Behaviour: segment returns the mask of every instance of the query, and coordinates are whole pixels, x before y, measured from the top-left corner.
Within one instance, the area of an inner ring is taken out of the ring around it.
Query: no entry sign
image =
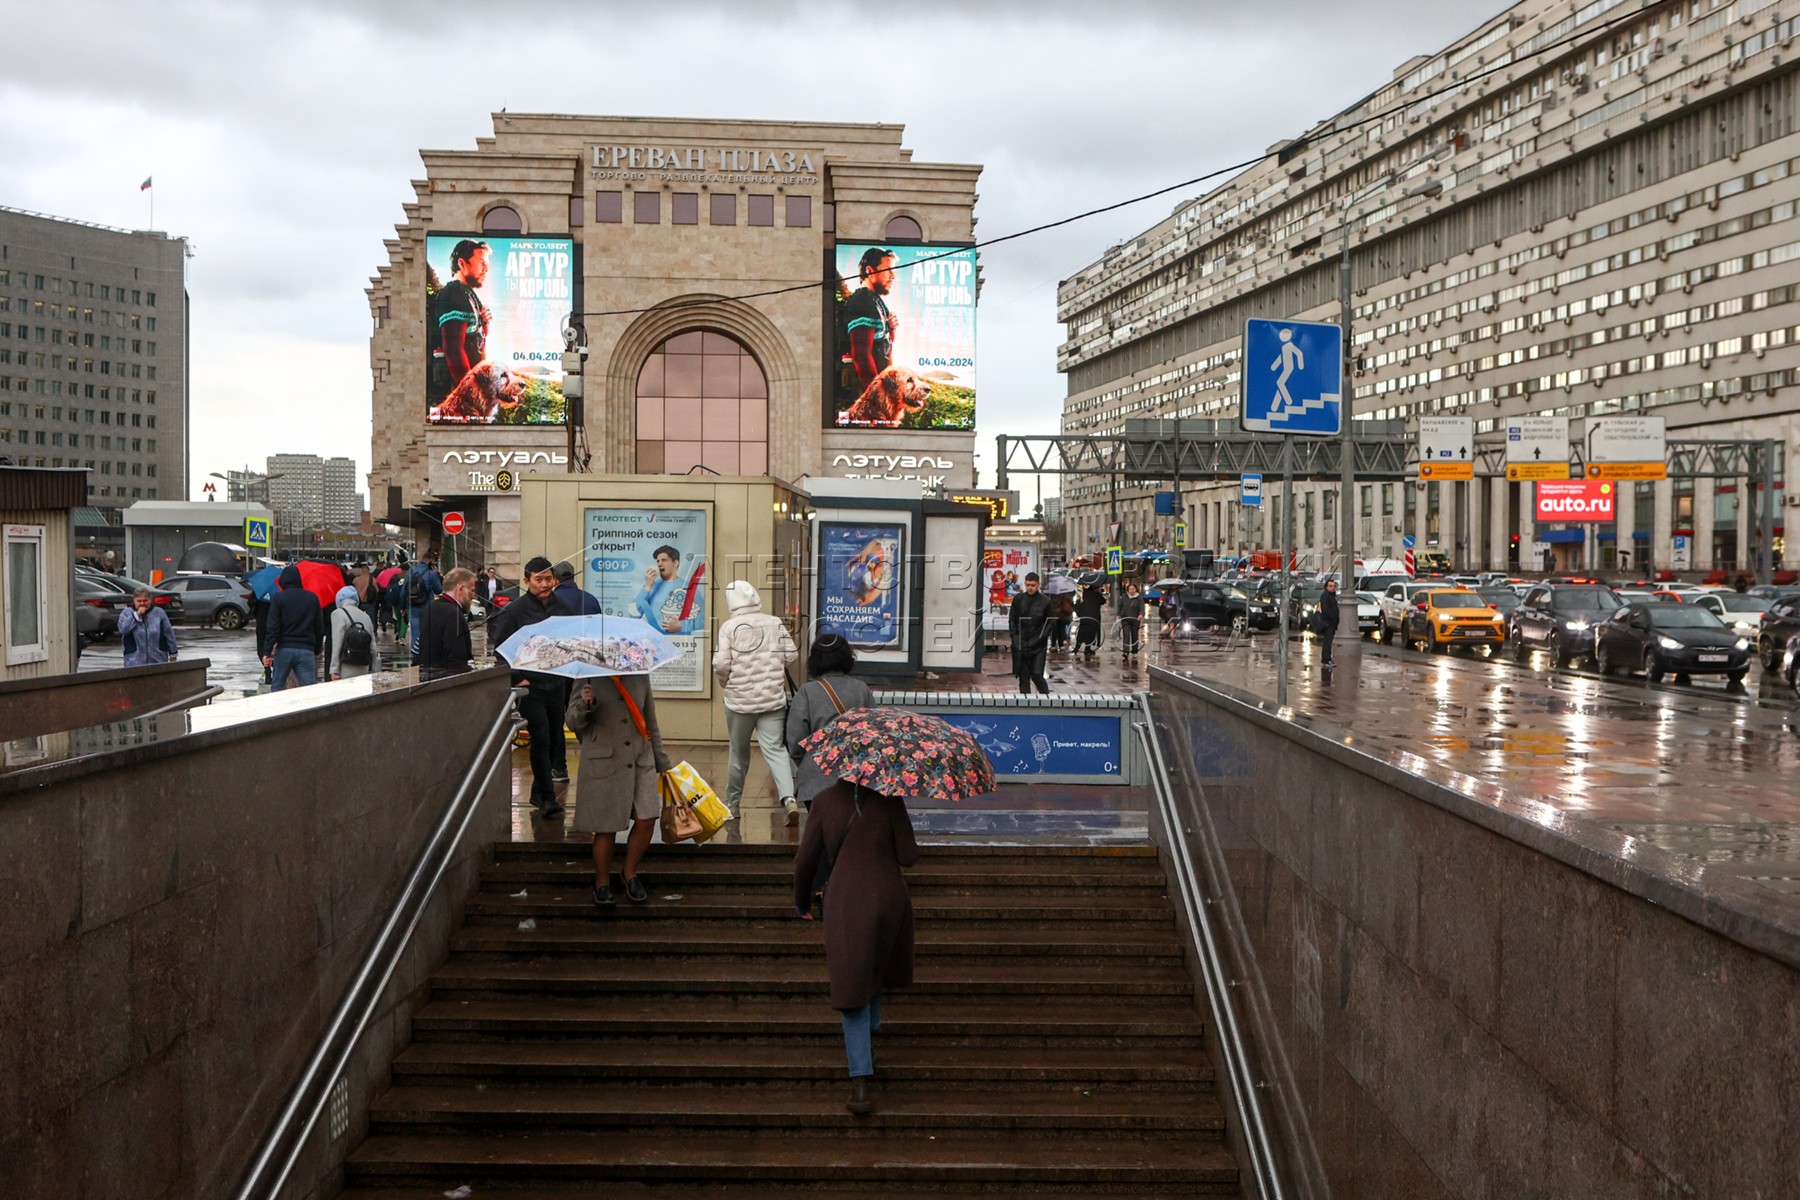
[[[464,515],[460,512],[448,512],[444,515],[442,524],[445,533],[451,535],[459,534],[464,531],[465,525]]]

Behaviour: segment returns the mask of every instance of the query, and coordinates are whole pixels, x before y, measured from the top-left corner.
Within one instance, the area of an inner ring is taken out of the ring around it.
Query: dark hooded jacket
[[[325,625],[323,612],[318,598],[303,586],[298,566],[290,564],[282,570],[278,580],[279,590],[271,601],[264,625],[262,651],[264,656],[272,655],[277,649],[304,649],[316,654],[322,651]]]

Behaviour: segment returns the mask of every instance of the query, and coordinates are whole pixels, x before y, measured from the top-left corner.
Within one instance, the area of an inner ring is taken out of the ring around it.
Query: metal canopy
[[[1177,463],[1174,437],[1150,435],[997,435],[997,489],[1008,490],[1009,473],[1114,476],[1134,480],[1235,480],[1244,473],[1279,474],[1280,438],[1237,432],[1207,433],[1179,438],[1180,456]],[[1780,445],[1763,440],[1668,439],[1665,447],[1669,478],[1756,478],[1770,471],[1762,456],[1772,451],[1779,462]],[[1354,473],[1358,479],[1391,480],[1416,478],[1418,462],[1415,441],[1353,435]],[[1295,478],[1334,481],[1341,478],[1341,441],[1336,438],[1296,438],[1293,467]],[[1476,477],[1506,478],[1505,440],[1478,436],[1473,457]],[[1581,444],[1571,442],[1570,478],[1583,479],[1587,468]]]

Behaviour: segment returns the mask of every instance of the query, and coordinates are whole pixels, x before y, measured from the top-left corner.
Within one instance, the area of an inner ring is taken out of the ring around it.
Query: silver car
[[[203,625],[217,625],[226,630],[240,629],[246,625],[253,610],[254,598],[251,589],[241,581],[227,575],[176,575],[164,581],[163,590],[178,593],[182,600],[182,619],[189,623]]]

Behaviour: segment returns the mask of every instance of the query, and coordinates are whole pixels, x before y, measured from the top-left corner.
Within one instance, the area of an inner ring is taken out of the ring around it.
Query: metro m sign
[[[1569,522],[1611,522],[1616,519],[1615,482],[1599,480],[1564,481],[1543,480],[1536,483],[1536,516],[1540,523]]]

